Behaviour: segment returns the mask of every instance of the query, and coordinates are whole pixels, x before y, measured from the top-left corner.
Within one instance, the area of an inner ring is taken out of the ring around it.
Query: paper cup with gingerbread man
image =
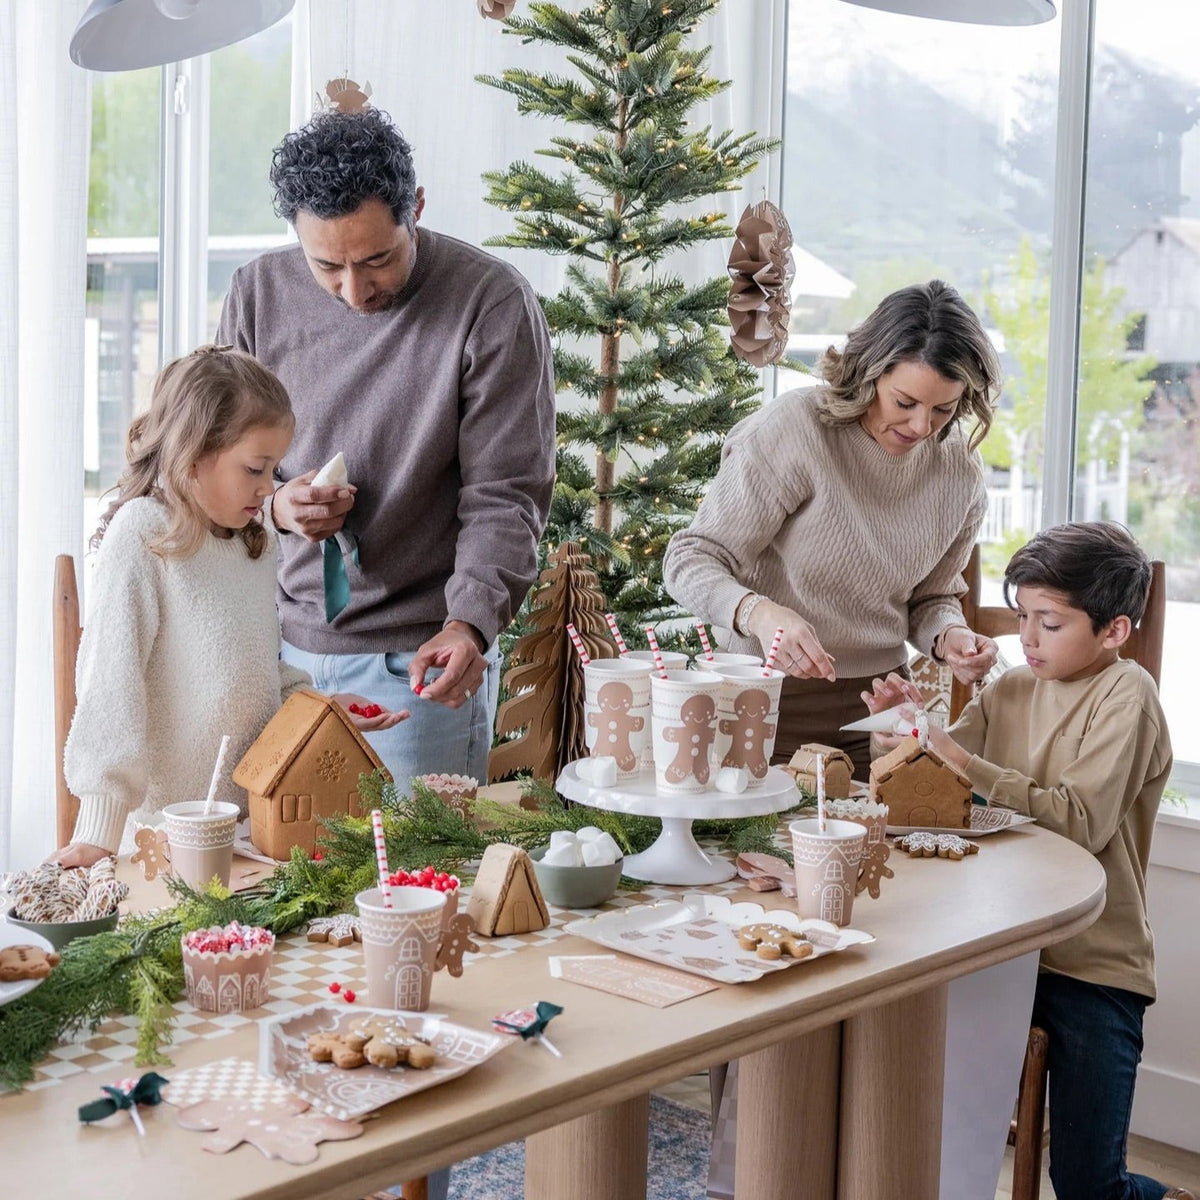
[[[586,744],[591,757],[610,756],[616,760],[618,782],[629,782],[639,776],[645,749],[650,739],[650,677],[654,668],[652,662],[617,658],[613,659],[594,659],[583,667],[585,732]]]
[[[778,670],[743,664],[717,665],[711,670],[723,679],[718,704],[717,729],[714,745],[714,761],[718,767],[746,768],[750,788],[761,787],[765,782],[776,739],[781,692],[784,673]]]
[[[716,734],[717,707],[722,684],[721,676],[706,671],[667,671],[665,676],[651,675],[651,708],[656,784],[661,791],[692,792],[710,790],[714,785],[711,753]]]

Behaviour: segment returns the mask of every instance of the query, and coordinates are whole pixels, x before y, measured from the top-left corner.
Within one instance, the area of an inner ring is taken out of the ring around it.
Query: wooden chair
[[[64,773],[64,749],[76,706],[75,668],[81,636],[79,597],[74,560],[71,555],[58,555],[55,562],[52,616],[54,709],[56,768],[56,828],[57,848],[69,844],[78,813],[79,801],[68,788]]]
[[[1011,1123],[1008,1141],[1014,1148],[1011,1200],[1037,1200],[1040,1192],[1042,1157],[1047,1136],[1045,1125],[1047,1079],[1047,1034],[1035,1025],[1030,1029],[1020,1080],[1015,1119]],[[1164,639],[1166,592],[1164,562],[1154,559],[1146,609],[1137,627],[1122,649],[1122,657],[1134,659],[1159,683]],[[984,606],[980,604],[980,550],[975,546],[964,574],[968,591],[962,602],[965,622],[976,632],[992,638],[1017,634],[1020,626],[1016,612],[1006,606]],[[974,688],[954,680],[951,695],[951,720],[956,719],[973,696]]]

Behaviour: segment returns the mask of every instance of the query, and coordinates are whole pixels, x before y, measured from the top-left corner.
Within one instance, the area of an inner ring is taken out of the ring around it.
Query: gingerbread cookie
[[[766,741],[774,735],[775,725],[766,721],[770,708],[770,699],[766,691],[759,689],[747,689],[736,696],[733,702],[735,719],[720,721],[720,733],[732,736],[731,744],[721,764],[724,767],[745,767],[754,779],[764,779],[769,765],[765,752]]]
[[[899,837],[896,842],[897,847],[905,851],[912,857],[937,857],[960,860],[965,856],[978,853],[979,848],[976,843],[953,834],[935,834],[927,832],[916,832]]]
[[[310,921],[307,930],[307,940],[311,942],[323,942],[339,947],[361,941],[361,930],[358,918],[349,914],[341,914],[331,917],[316,918]]]
[[[592,753],[596,757],[607,755],[614,757],[621,771],[630,771],[636,768],[638,760],[630,744],[630,733],[643,730],[645,718],[629,716],[634,700],[632,689],[625,683],[609,682],[600,687],[596,697],[597,711],[588,714],[587,723],[597,730],[596,746]]]
[[[709,780],[709,753],[715,734],[712,722],[715,716],[715,703],[711,696],[699,695],[690,697],[680,707],[680,726],[667,727],[662,733],[663,739],[678,746],[674,759],[664,772],[667,782],[678,785],[692,775],[703,785]]]
[[[771,961],[780,960],[785,954],[797,960],[810,956],[813,952],[813,948],[804,935],[772,923],[758,923],[740,928],[737,934],[739,946],[745,950],[753,950],[758,957]]]
[[[0,982],[14,982],[24,980],[45,978],[60,960],[59,954],[25,943],[0,948]]]
[[[321,1033],[312,1035],[308,1038],[307,1047],[313,1062],[331,1062],[340,1069],[355,1069],[364,1065],[367,1061],[362,1049],[363,1044],[357,1039],[349,1039],[345,1035],[334,1033]]]
[[[316,1062],[331,1062],[340,1069],[355,1069],[367,1063],[384,1068],[392,1068],[403,1065],[418,1069],[427,1069],[433,1065],[436,1055],[428,1044],[409,1031],[403,1020],[394,1017],[366,1016],[352,1022],[345,1033],[328,1032],[311,1035],[307,1044],[310,1055]]]

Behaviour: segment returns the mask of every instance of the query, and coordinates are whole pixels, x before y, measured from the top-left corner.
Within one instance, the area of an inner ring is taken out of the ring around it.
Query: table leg
[[[742,1057],[738,1065],[738,1109],[735,1178],[736,1200],[834,1200],[837,1159],[838,1099],[842,1027],[834,1025]]]
[[[649,1094],[645,1094],[561,1124],[526,1138],[525,1200],[645,1200],[647,1189]]]
[[[944,984],[849,1018],[843,1025],[837,1200],[875,1200],[883,1196],[937,1197],[939,1193],[940,1158],[947,994]]]

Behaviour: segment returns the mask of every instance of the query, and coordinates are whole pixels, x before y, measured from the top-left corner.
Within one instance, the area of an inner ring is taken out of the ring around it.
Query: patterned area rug
[[[648,1200],[704,1200],[710,1133],[710,1123],[707,1114],[653,1094],[650,1103]],[[522,1200],[524,1193],[524,1142],[515,1142],[457,1164],[451,1174],[450,1200]]]

